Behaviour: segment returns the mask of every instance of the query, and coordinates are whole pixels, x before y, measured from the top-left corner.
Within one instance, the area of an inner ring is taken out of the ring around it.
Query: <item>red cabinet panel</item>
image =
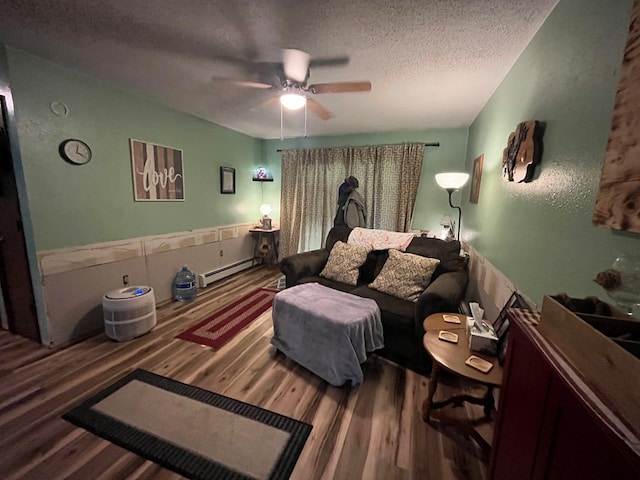
[[[536,480],[565,480],[614,479],[619,480],[640,478],[639,464],[636,457],[635,468],[632,458],[627,458],[628,451],[618,442],[612,434],[568,386],[555,376],[550,385],[546,407],[542,419],[539,437],[538,453],[532,478]]]
[[[530,479],[534,464],[541,416],[544,408],[552,370],[547,363],[541,360],[540,355],[531,342],[526,338],[521,329],[516,328],[511,322],[506,369],[498,406],[498,414],[492,451],[494,468],[492,478],[510,480]]]
[[[548,352],[551,345],[544,345],[539,335],[532,335],[533,326],[522,322],[515,315],[511,320],[510,342],[504,379],[499,402],[490,468],[490,478],[494,480],[593,480],[610,479],[623,480],[640,478],[640,458],[635,449],[626,444],[600,417],[584,400],[585,396],[578,384],[567,375],[566,365],[558,366]]]

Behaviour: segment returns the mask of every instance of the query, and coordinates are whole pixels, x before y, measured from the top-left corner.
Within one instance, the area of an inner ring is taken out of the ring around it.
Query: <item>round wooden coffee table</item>
[[[503,371],[496,358],[476,353],[469,349],[469,334],[466,327],[466,315],[454,313],[439,313],[431,315],[425,319],[423,325],[426,333],[423,338],[424,347],[433,360],[427,399],[423,402],[423,420],[428,422],[432,419],[438,419],[441,423],[454,426],[465,435],[473,438],[480,446],[488,459],[490,450],[490,446],[477,432],[472,425],[449,416],[442,412],[433,411],[451,404],[460,407],[464,401],[484,406],[484,414],[489,417],[494,409],[493,388],[501,386]],[[438,382],[438,375],[442,368],[453,374],[487,386],[487,393],[482,397],[476,397],[466,394],[456,395],[445,400],[437,402],[433,401]],[[464,363],[472,354],[491,362],[493,366],[489,372],[483,373]],[[459,335],[458,342],[454,344],[439,339],[439,333],[442,329]],[[445,322],[445,315],[459,318],[460,324]]]

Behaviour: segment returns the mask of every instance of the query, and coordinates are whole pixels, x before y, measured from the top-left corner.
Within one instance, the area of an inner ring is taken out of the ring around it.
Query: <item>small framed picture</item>
[[[470,203],[477,204],[479,199],[480,187],[482,172],[484,155],[482,154],[474,160],[472,178],[471,177]]]
[[[262,229],[265,230],[271,230],[272,228],[272,219],[268,218],[264,218],[261,220],[262,224]]]
[[[508,318],[507,319],[506,317],[497,330],[494,330],[498,339],[502,338],[508,331],[510,324],[510,322]]]
[[[509,298],[493,323],[493,327],[497,337],[498,337],[497,350],[497,357],[500,365],[504,365],[508,345],[508,341],[510,322],[506,311],[511,308],[517,308],[533,310],[525,298],[516,291],[514,291]]]
[[[220,188],[222,194],[235,194],[235,168],[227,167],[220,167]]]
[[[514,291],[509,298],[499,313],[496,319],[493,323],[493,327],[496,334],[500,331],[504,322],[508,321],[506,312],[510,308],[514,308],[531,309],[530,305],[527,302],[517,291]]]
[[[509,331],[508,326],[504,331],[503,335],[498,339],[497,350],[497,358],[500,365],[503,366],[505,362],[508,344],[508,337]]]

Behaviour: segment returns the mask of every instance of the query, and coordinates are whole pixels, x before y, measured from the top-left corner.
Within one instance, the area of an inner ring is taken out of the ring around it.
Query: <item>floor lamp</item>
[[[445,189],[448,193],[450,207],[457,209],[459,213],[458,222],[457,240],[460,241],[460,236],[461,216],[462,214],[460,206],[453,206],[451,198],[453,192],[465,185],[470,175],[466,173],[452,173],[441,173],[435,175],[436,181],[441,188]]]

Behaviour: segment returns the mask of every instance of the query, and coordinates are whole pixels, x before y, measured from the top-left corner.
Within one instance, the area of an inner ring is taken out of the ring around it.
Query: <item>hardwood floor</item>
[[[0,476],[5,479],[166,479],[180,476],[71,424],[59,418],[64,412],[136,368],[141,368],[257,405],[312,424],[313,429],[292,475],[292,479],[397,479],[415,480],[486,479],[486,464],[482,463],[480,449],[472,442],[443,427],[425,424],[421,419],[420,408],[427,394],[427,379],[374,355],[364,364],[364,383],[355,387],[333,387],[275,350],[269,343],[272,332],[270,309],[218,351],[173,337],[229,302],[278,278],[280,274],[275,267],[255,267],[203,289],[194,303],[167,302],[157,307],[158,325],[151,333],[129,342],[116,343],[101,334],[64,349],[53,351],[0,330]],[[461,417],[481,417],[481,407],[472,405],[451,410]],[[438,397],[460,389],[454,379],[439,388]],[[480,429],[484,437],[491,441],[493,425],[483,425]],[[479,393],[472,386],[463,386],[468,392]]]

